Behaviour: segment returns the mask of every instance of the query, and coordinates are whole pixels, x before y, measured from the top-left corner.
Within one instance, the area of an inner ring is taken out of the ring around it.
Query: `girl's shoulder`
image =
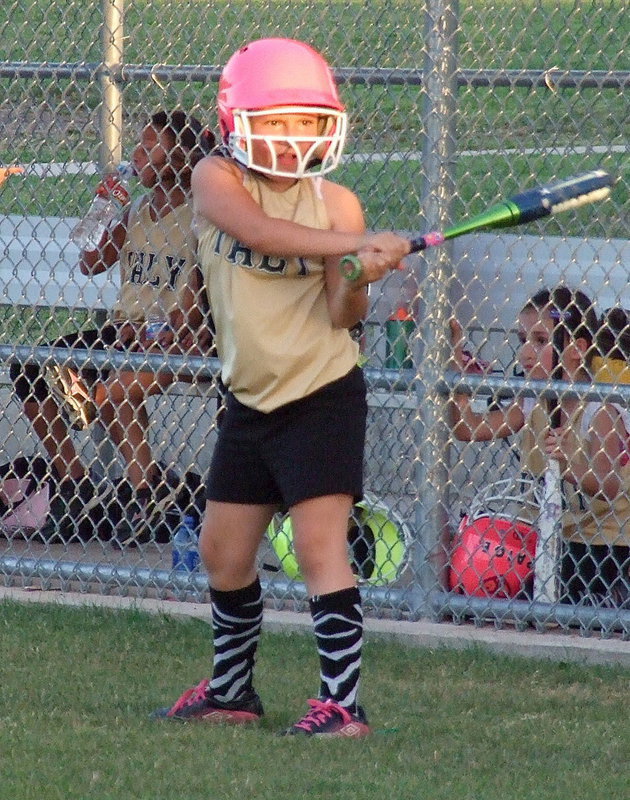
[[[235,180],[243,184],[244,169],[233,159],[219,154],[212,153],[200,160],[194,167],[191,180],[192,192],[193,196],[196,192],[202,192],[228,186]]]
[[[355,193],[346,186],[321,178],[312,179],[319,182],[319,195],[322,199],[334,228],[338,222],[344,229],[348,221],[363,220],[363,214],[361,202]]]
[[[225,151],[215,150],[203,158],[195,165],[194,172],[204,172],[211,171],[230,172],[236,174],[243,174],[244,168]]]
[[[354,199],[358,201],[357,195],[349,188],[344,185],[327,179],[322,177],[312,178],[315,185],[319,187],[319,190],[324,199],[328,197],[336,200],[345,199]]]
[[[630,412],[622,404],[596,401],[591,401],[586,403],[582,417],[581,426],[581,431],[584,436],[591,427],[596,416],[601,413],[611,420],[618,416],[621,419],[628,434],[630,435]]]
[[[211,154],[198,161],[193,170],[191,180],[191,194],[195,211],[199,213],[199,207],[213,198],[226,198],[239,186],[244,185],[244,175],[240,166],[231,158]]]

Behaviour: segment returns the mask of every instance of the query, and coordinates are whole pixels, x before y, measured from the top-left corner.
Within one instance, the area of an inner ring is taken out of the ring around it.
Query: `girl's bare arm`
[[[499,438],[507,438],[520,430],[523,426],[525,421],[523,412],[519,403],[515,402],[504,409],[497,409],[483,413],[479,413],[472,410],[470,397],[462,393],[457,393],[450,399],[449,410],[452,429],[456,439],[460,441],[489,441]],[[463,357],[464,332],[460,323],[452,318],[449,323],[452,352],[451,366],[464,372],[466,367]]]
[[[325,256],[326,289],[329,312],[334,326],[341,328],[351,328],[366,316],[368,305],[367,284],[383,279],[389,270],[399,268],[401,259],[408,253],[408,240],[391,233],[378,234],[380,250],[362,250],[358,253],[362,266],[362,274],[355,280],[348,280],[342,276],[339,270],[339,256]],[[362,208],[356,195],[345,187],[326,181],[323,185],[323,194],[333,230],[360,233],[366,231]]]
[[[388,238],[381,234],[367,234],[363,231],[335,229],[316,229],[283,219],[269,217],[243,186],[241,172],[236,165],[220,157],[208,157],[197,163],[192,176],[193,204],[195,215],[207,219],[223,231],[254,250],[270,256],[317,258],[355,253],[363,249],[378,251],[388,248]]]
[[[119,259],[120,253],[126,239],[129,213],[127,208],[120,221],[110,230],[106,230],[103,234],[98,248],[94,250],[81,250],[79,265],[80,270],[83,275],[95,275],[104,272],[116,263]]]
[[[563,477],[589,496],[599,495],[608,500],[613,500],[622,491],[622,484],[619,476],[621,472],[621,459],[627,455],[627,433],[622,417],[614,406],[605,403],[594,415],[584,448],[567,452],[565,433],[563,428],[548,432],[545,442],[547,454],[560,462]]]
[[[180,307],[171,313],[170,324],[175,333],[175,338],[185,349],[192,346],[202,332],[207,313],[204,289],[201,274],[197,266],[190,273],[188,282],[181,295]]]

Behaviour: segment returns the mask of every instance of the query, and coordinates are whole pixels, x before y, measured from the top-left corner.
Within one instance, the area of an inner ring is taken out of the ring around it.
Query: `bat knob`
[[[361,277],[363,270],[362,264],[360,260],[356,255],[348,254],[341,258],[339,265],[339,269],[344,278],[350,281],[354,281]]]

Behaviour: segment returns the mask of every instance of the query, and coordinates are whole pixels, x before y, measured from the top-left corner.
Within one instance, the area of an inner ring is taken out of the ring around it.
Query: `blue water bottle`
[[[173,569],[194,571],[198,568],[200,560],[198,546],[197,519],[192,515],[185,515],[182,521],[176,530],[172,540],[172,565]]]

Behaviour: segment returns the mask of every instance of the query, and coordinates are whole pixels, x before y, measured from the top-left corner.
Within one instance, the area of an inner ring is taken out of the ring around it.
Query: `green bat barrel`
[[[615,181],[611,175],[602,170],[596,170],[578,176],[544,185],[525,191],[491,207],[480,214],[466,221],[448,228],[443,232],[445,240],[475,231],[486,229],[501,228],[530,222],[539,219],[566,208],[574,208],[589,202],[601,199],[608,194]]]
[[[442,232],[433,232],[411,240],[411,253],[416,252],[442,244],[444,241],[458,237],[462,235],[487,229],[508,227],[518,224],[523,221],[521,214],[521,210],[515,201],[522,198],[523,206],[529,208],[528,220],[549,214],[550,210],[544,209],[536,216],[532,215],[533,198],[528,197],[538,192],[533,190],[492,206],[483,212],[457,224],[450,226]]]
[[[484,229],[501,228],[515,225],[522,221],[520,209],[514,198],[494,205],[483,212],[467,220],[444,229],[444,239],[448,240],[466,234]],[[528,192],[518,197],[523,197],[532,193]]]
[[[440,245],[445,241],[470,233],[484,230],[509,227],[530,222],[563,211],[603,199],[609,195],[615,180],[611,175],[602,170],[596,170],[567,179],[537,187],[518,194],[492,206],[483,212],[460,223],[451,226],[442,232],[435,231],[410,239],[411,253],[417,252]],[[341,261],[340,269],[347,279],[354,280],[361,275],[361,265],[359,259],[352,255],[344,257]]]

